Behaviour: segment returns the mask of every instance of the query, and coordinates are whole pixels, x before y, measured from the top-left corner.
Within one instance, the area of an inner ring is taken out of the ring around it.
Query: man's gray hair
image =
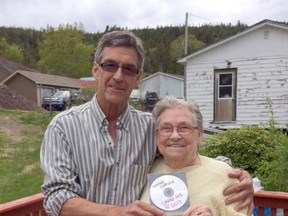
[[[157,125],[159,124],[158,120],[160,115],[167,109],[173,108],[176,107],[188,108],[189,112],[190,110],[193,118],[192,120],[196,121],[197,125],[197,126],[199,129],[203,129],[203,118],[198,105],[194,100],[187,100],[177,98],[173,96],[167,96],[163,98],[163,99],[156,103],[156,104],[152,112],[155,121]]]
[[[103,36],[98,43],[94,56],[94,62],[98,64],[101,62],[102,54],[103,49],[106,47],[125,47],[134,48],[138,55],[138,59],[137,68],[139,71],[143,71],[144,61],[144,50],[142,40],[136,36],[133,32],[129,31],[113,31],[105,34]]]

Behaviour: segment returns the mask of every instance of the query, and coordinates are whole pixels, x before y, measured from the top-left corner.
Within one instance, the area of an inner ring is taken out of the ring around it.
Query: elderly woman
[[[190,207],[182,214],[186,216],[199,215],[215,216],[232,215],[246,215],[248,209],[244,209],[240,212],[236,212],[234,208],[237,203],[229,205],[225,205],[225,198],[223,194],[224,189],[235,183],[236,179],[228,178],[227,173],[232,169],[228,164],[214,159],[199,155],[198,150],[202,140],[203,130],[203,124],[202,115],[196,103],[192,101],[187,101],[170,96],[167,96],[156,104],[153,113],[156,123],[156,134],[158,150],[163,157],[156,160],[151,170],[152,173],[167,173],[182,172],[186,173],[188,188],[188,193],[190,201]],[[149,202],[148,188],[146,187],[142,195],[141,200]]]

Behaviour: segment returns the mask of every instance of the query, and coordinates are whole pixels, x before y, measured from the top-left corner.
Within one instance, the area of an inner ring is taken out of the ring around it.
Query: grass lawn
[[[56,113],[54,113],[51,117],[47,111],[16,111],[0,109],[0,171],[1,175],[0,186],[0,203],[3,203],[34,194],[39,193],[41,184],[42,184],[44,175],[40,167],[39,157],[39,153],[44,132],[48,124]]]

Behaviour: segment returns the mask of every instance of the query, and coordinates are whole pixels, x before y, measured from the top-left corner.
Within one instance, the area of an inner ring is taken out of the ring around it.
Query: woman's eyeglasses
[[[160,127],[157,129],[160,135],[170,137],[172,133],[173,133],[175,129],[180,136],[184,135],[188,135],[189,134],[195,130],[199,128],[198,127],[188,126],[180,126],[174,127],[170,126],[166,126],[164,127]]]

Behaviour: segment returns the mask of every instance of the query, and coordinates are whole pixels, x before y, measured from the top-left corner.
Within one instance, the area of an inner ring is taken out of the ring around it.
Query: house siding
[[[213,69],[211,65],[203,64],[194,64],[188,63],[187,68],[186,93],[186,95],[187,99],[191,99],[195,100],[198,104],[201,110],[203,117],[204,126],[208,125],[210,121],[213,121],[213,113],[214,91],[214,78]]]
[[[184,80],[177,77],[173,77],[172,75],[167,75],[163,73],[157,72],[159,73],[154,74],[149,77],[148,77],[140,82],[139,87],[140,91],[143,92],[146,90],[154,91],[157,92],[159,98],[163,98],[167,95],[171,95],[176,97],[180,97],[184,98]]]
[[[36,85],[34,82],[27,78],[22,76],[23,75],[18,75],[14,77],[14,79],[9,81],[5,83],[7,86],[18,94],[22,95],[23,96],[29,100],[37,104],[37,98]]]
[[[267,124],[272,116],[272,112],[279,127],[284,127],[288,122],[288,25],[281,24],[268,20],[264,20],[245,31],[217,43],[204,48],[178,61],[185,65],[186,75],[186,91],[187,99],[194,99],[198,103],[203,114],[204,127],[234,128],[238,128],[244,125],[257,125],[262,123]],[[214,72],[220,70],[230,68],[236,71],[236,122],[213,124],[214,116]],[[230,66],[226,63],[231,62]],[[272,105],[268,105],[271,101]]]
[[[236,117],[236,124],[243,125],[256,125],[260,123],[267,123],[271,117],[271,113],[268,100],[271,100],[272,104],[272,108],[276,122],[283,126],[288,122],[288,56],[275,56],[271,57],[232,59],[233,65],[237,70]],[[188,63],[187,68],[187,99],[193,99],[197,101],[200,107],[204,117],[204,125],[208,126],[213,120],[214,98],[214,68],[225,68],[224,60],[216,62],[203,64],[192,63]]]
[[[240,62],[238,68],[239,68],[237,88],[237,120],[239,124],[255,124],[268,121],[271,117],[271,112],[269,104],[270,100],[272,103],[272,110],[274,113],[275,120],[281,125],[288,123],[288,85],[287,81],[288,75],[288,56],[284,57],[275,57],[253,59],[247,61],[248,63],[241,65]]]
[[[233,40],[229,40],[226,42],[224,42],[220,45],[213,48],[208,51],[202,52],[187,59],[189,61],[197,62],[200,64],[204,64],[208,62],[228,60],[241,58],[242,61],[246,59],[257,58],[261,57],[282,56],[287,56],[288,42],[288,28],[285,30],[270,26],[265,25],[254,31],[249,32]],[[270,32],[268,38],[265,37],[266,32]]]

